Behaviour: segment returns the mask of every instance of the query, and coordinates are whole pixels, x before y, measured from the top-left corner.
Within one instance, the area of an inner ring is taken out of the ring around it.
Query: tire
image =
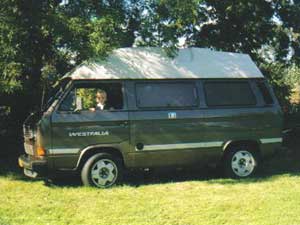
[[[224,158],[224,168],[225,176],[228,177],[242,179],[240,178],[245,178],[253,176],[256,172],[259,164],[259,159],[258,155],[256,151],[251,149],[247,146],[237,146],[232,148],[231,148]]]
[[[81,172],[81,177],[82,183],[86,186],[92,186],[100,188],[107,188],[113,186],[121,181],[122,175],[123,170],[121,160],[114,156],[110,154],[106,153],[97,153],[88,159],[84,165]]]

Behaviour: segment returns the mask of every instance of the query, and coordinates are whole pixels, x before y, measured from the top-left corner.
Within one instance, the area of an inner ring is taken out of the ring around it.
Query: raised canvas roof
[[[91,60],[80,65],[72,71],[64,76],[64,78],[68,77],[75,80],[86,79],[170,79],[205,78],[262,78],[263,76],[255,64],[247,54],[213,51],[209,49],[197,48],[191,48],[179,49],[177,55],[173,58],[168,57],[162,48],[144,47],[138,47],[134,48],[122,48],[114,50],[105,60]]]

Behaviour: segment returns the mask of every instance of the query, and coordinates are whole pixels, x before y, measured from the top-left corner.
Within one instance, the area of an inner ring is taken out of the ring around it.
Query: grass
[[[171,225],[214,224],[261,224],[300,224],[300,154],[290,153],[281,155],[266,163],[257,177],[243,180],[237,180],[218,178],[213,170],[198,171],[188,170],[172,170],[160,172],[155,172],[151,174],[139,173],[131,174],[126,180],[124,185],[105,190],[83,187],[76,181],[70,183],[69,181],[57,186],[46,186],[43,181],[33,181],[22,176],[19,170],[15,167],[15,159],[0,161],[0,224],[40,224],[103,224],[107,225],[126,224],[134,225],[153,224]]]

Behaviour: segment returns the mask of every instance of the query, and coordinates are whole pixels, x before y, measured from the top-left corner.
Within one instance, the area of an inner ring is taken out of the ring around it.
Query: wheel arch
[[[239,146],[248,146],[255,151],[258,155],[260,158],[261,153],[260,144],[261,143],[255,140],[233,140],[226,142],[223,146],[223,153],[222,160],[223,160],[225,155],[233,148]]]
[[[92,156],[98,153],[107,153],[112,155],[120,159],[123,166],[124,166],[124,158],[122,153],[120,149],[116,147],[106,146],[91,146],[82,150],[79,156],[76,167],[76,170],[81,170],[85,162]]]

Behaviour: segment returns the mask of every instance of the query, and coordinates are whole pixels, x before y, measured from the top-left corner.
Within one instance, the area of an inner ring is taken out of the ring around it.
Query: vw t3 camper
[[[59,172],[74,172],[79,174],[84,185],[100,187],[109,187],[121,181],[123,170],[137,168],[178,167],[218,163],[226,175],[235,178],[244,178],[253,175],[264,158],[273,153],[281,144],[282,112],[273,91],[259,70],[248,55],[224,52],[219,52],[198,48],[181,49],[174,58],[169,58],[161,48],[122,48],[114,51],[104,60],[85,62],[64,76],[56,93],[49,99],[47,107],[41,116],[32,115],[24,122],[25,154],[19,157],[19,163],[28,177],[53,177]]]

